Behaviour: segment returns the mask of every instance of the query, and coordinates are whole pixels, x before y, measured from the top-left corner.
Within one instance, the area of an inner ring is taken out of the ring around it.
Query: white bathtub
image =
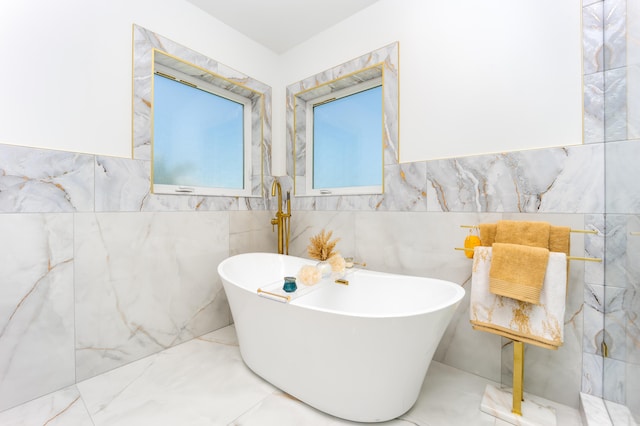
[[[440,280],[359,270],[347,274],[348,286],[332,283],[288,303],[282,303],[259,296],[256,289],[288,276],[295,276],[302,265],[316,263],[308,259],[268,253],[249,253],[231,257],[221,262],[218,268],[231,307],[243,360],[254,372],[285,392],[322,411],[344,419],[366,422],[385,421],[400,416],[412,407],[417,398],[434,352],[454,312],[465,292],[460,285]]]

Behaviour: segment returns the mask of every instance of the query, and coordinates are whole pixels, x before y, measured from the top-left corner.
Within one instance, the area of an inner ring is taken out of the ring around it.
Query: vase
[[[326,278],[330,276],[331,275],[332,269],[331,264],[327,261],[319,261],[316,266],[318,270],[319,270],[322,278]]]

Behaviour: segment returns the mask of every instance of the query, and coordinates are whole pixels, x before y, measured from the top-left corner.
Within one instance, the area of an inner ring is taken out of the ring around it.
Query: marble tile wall
[[[6,145],[0,145],[0,225],[0,234],[7,243],[0,250],[0,273],[4,278],[0,282],[0,410],[6,409],[230,324],[233,320],[216,269],[218,263],[231,253],[255,250],[274,251],[269,244],[273,239],[265,209],[270,200],[265,198],[172,196],[150,194],[149,161],[126,159]],[[252,234],[258,216],[264,222],[262,235]],[[263,210],[252,217],[253,209]],[[271,183],[271,176],[265,176],[265,182]]]
[[[602,392],[604,399],[628,406],[636,420],[640,422],[640,399],[637,384],[640,378],[640,336],[638,318],[640,307],[638,296],[640,288],[640,272],[637,261],[640,250],[640,191],[637,183],[640,176],[636,162],[640,154],[640,102],[640,0],[605,0],[603,5],[604,15],[604,47],[603,51],[605,83],[605,112],[606,204],[606,251],[604,309],[604,339],[608,346],[609,356],[604,358],[602,368],[604,378]]]

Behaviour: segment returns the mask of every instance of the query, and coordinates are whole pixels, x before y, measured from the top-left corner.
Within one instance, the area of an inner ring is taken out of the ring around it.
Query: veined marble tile
[[[629,289],[607,286],[605,290],[605,302],[606,310],[604,320],[604,339],[608,347],[609,357],[619,360],[626,361],[630,361],[628,357],[633,357],[633,352],[634,346],[633,342],[634,338],[633,334],[631,317],[635,316],[634,311],[630,310],[633,291]],[[631,345],[627,349],[627,344]]]
[[[627,108],[627,92],[626,67],[607,70],[604,72],[605,90],[605,141],[622,141],[627,139],[627,123],[628,119]]]
[[[584,262],[585,276],[585,283],[600,285],[604,285],[605,281],[605,218],[604,214],[589,214],[585,216],[585,223],[584,230],[597,231],[597,234],[584,234],[584,252],[585,257],[589,257],[603,259],[603,262]]]
[[[98,156],[96,160],[96,212],[134,212],[138,211],[155,212],[238,210],[238,197],[230,197],[151,194],[150,175],[150,161]]]
[[[227,212],[189,212],[185,213],[123,213],[77,214],[75,220],[75,239],[76,261],[75,269],[76,343],[76,371],[78,379],[90,377],[227,325],[231,322],[229,307],[216,269],[219,262],[228,256],[229,244],[229,221]]]
[[[604,133],[604,101],[604,73],[598,71],[597,73],[585,75],[583,84],[584,94],[584,143],[597,143],[604,142],[605,138]]]
[[[423,384],[418,401],[415,406],[400,418],[419,425],[476,426],[487,426],[494,425],[496,418],[480,411],[480,405],[485,387],[489,383],[495,384],[495,382],[466,373],[446,365],[432,361]]]
[[[603,182],[604,170],[601,143],[563,148],[555,148],[432,161],[427,162],[428,194],[429,200],[438,200],[437,206],[429,202],[429,211],[468,212],[531,212],[559,213],[602,212],[604,207],[602,200],[604,188]]]
[[[629,235],[628,220],[628,215],[616,214],[611,213],[606,215],[606,237],[605,241],[606,247],[606,263],[605,267],[606,275],[606,282],[607,286],[625,288],[629,286],[627,271],[628,264],[627,249],[628,240],[635,237]]]
[[[585,353],[598,354],[602,354],[601,344],[604,338],[604,332],[605,320],[604,316],[605,304],[605,290],[604,286],[598,285],[593,285],[585,284],[584,291],[584,320],[583,343],[583,350]]]
[[[604,4],[604,27],[604,60],[605,70],[623,67],[627,64],[626,56],[627,46],[627,33],[626,28],[627,10],[627,1],[634,1],[632,0],[607,0],[603,2]]]
[[[127,365],[94,378],[78,383],[78,388],[96,426],[153,424],[158,426],[191,425],[226,425],[273,392],[275,388],[251,372],[242,361],[232,327],[227,327]]]
[[[628,113],[627,134],[628,139],[640,139],[640,47],[633,50],[638,57],[635,64],[628,65],[627,70],[627,109]],[[638,27],[636,40],[640,40],[640,24],[634,24]],[[640,16],[634,18],[632,22],[636,22],[640,21]],[[640,14],[640,7],[636,6],[639,16]]]
[[[606,154],[606,208],[608,214],[616,213],[625,214],[640,214],[640,191],[637,184],[640,180],[640,168],[637,161],[640,157],[640,140],[631,141],[613,142],[605,144]]]
[[[238,418],[233,421],[233,426],[309,426],[324,425],[328,426],[351,425],[408,426],[415,424],[398,419],[379,423],[371,423],[353,422],[334,417],[319,411],[303,403],[291,396],[280,391],[277,391],[272,394],[261,401],[255,406]]]
[[[603,65],[604,61],[603,54],[603,27],[604,23],[603,10],[603,2],[599,0],[588,5],[584,4],[583,11],[583,59],[584,63],[583,70],[585,75],[592,74],[596,72],[603,71]]]
[[[626,406],[631,412],[631,414],[637,423],[640,423],[640,364],[634,363],[628,363],[626,367],[626,374],[625,376],[627,381],[626,388]],[[625,423],[620,422],[620,426]]]
[[[581,410],[583,415],[583,419],[586,423],[586,426],[613,426],[611,422],[606,408],[602,399],[589,394],[581,393],[580,398]]]
[[[76,426],[95,426],[86,409],[76,386],[73,385],[68,387],[0,413],[0,424],[7,426],[28,426],[32,425],[65,426],[71,425]]]
[[[277,252],[277,233],[272,229],[271,220],[275,216],[272,212],[266,211],[255,212],[243,211],[237,212],[230,212],[230,228],[229,233],[230,255],[252,252]],[[300,219],[295,212],[291,219],[292,223]]]
[[[614,426],[638,426],[634,418],[634,413],[630,410],[628,406],[611,402],[612,401],[604,401],[606,408],[608,414],[609,414],[611,421]],[[638,416],[638,411],[636,411],[635,416]],[[631,406],[635,408],[632,404]]]
[[[35,212],[39,213],[60,212],[93,211],[93,199],[94,195],[93,180],[93,156],[74,153],[0,144],[0,212]]]
[[[626,377],[627,365],[632,365],[623,361],[611,358],[603,357],[603,399],[626,405],[627,384],[628,385]]]
[[[387,211],[427,211],[426,162],[415,162],[385,166],[384,189],[383,199],[376,210]]]
[[[583,353],[582,362],[582,375],[581,392],[600,398],[603,396],[603,357],[600,355],[589,353]]]
[[[0,246],[1,272],[0,289],[0,410],[6,409],[74,383],[74,330],[73,287],[74,283],[73,218],[72,214],[2,214],[0,218],[0,234],[5,242]]]
[[[355,218],[355,213],[349,212],[300,211],[296,212],[294,211],[291,222],[291,237],[289,254],[300,257],[309,258],[307,248],[310,242],[310,238],[320,233],[323,229],[327,232],[331,231],[333,232],[331,240],[340,239],[335,248],[344,256],[351,256],[356,257],[356,262],[366,262],[366,259],[357,258],[355,240],[356,232],[354,224]]]

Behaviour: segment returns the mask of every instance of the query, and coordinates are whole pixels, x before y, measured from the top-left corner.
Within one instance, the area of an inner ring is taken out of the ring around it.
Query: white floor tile
[[[7,426],[29,426],[33,425],[64,426],[70,425],[77,426],[93,426],[92,420],[87,411],[78,391],[77,387],[74,385],[44,396],[11,409],[0,413],[0,425]]]
[[[232,328],[225,328],[117,369],[79,383],[78,387],[96,426],[141,425],[167,426],[182,425],[225,425],[272,393],[275,388],[254,374],[244,365],[234,338],[230,336]]]
[[[229,326],[188,342],[84,381],[78,384],[14,408],[0,413],[0,425],[17,426],[46,425],[83,426],[165,425],[276,426],[332,426],[363,425],[327,415],[282,392],[263,380],[248,369],[241,359],[234,327]],[[480,411],[480,404],[486,385],[494,382],[434,361],[430,367],[419,397],[413,408],[396,420],[377,424],[383,426],[506,426],[504,422]],[[559,426],[581,426],[578,410],[554,403]]]

